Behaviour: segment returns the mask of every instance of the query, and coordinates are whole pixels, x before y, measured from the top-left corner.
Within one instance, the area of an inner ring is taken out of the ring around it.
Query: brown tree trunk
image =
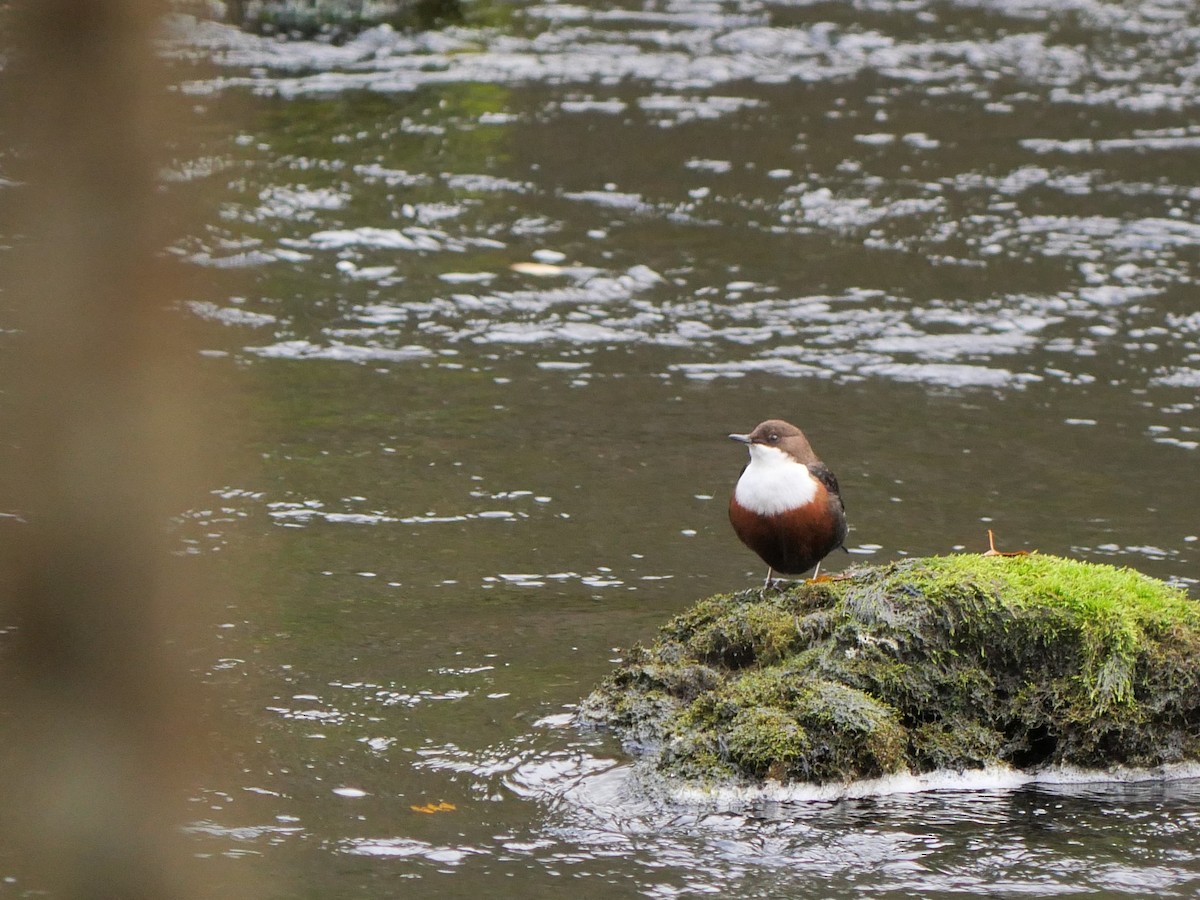
[[[25,892],[48,890],[53,897],[193,898],[202,894],[198,882],[181,874],[183,809],[199,742],[195,698],[179,658],[196,598],[175,571],[164,532],[171,516],[199,499],[192,447],[199,446],[191,396],[195,350],[181,342],[178,317],[166,308],[179,294],[160,260],[165,220],[156,179],[163,139],[174,130],[162,100],[168,95],[150,46],[162,9],[152,0],[22,0],[11,5],[3,133],[17,150],[5,156],[5,214],[14,216],[3,253],[2,441],[0,445],[0,831],[0,847],[16,851]]]

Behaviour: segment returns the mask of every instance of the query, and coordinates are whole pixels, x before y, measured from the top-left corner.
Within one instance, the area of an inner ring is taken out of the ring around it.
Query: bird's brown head
[[[730,438],[746,444],[777,448],[785,452],[797,461],[806,464],[811,464],[819,462],[807,439],[801,430],[785,421],[777,419],[770,419],[761,423],[752,431],[747,434],[729,434]]]

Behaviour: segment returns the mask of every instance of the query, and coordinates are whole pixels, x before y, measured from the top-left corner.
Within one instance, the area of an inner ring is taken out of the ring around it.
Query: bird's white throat
[[[781,449],[752,443],[749,447],[751,461],[740,477],[735,489],[735,498],[742,507],[761,515],[774,515],[805,505],[816,496],[819,483],[812,475],[807,466],[797,461]]]

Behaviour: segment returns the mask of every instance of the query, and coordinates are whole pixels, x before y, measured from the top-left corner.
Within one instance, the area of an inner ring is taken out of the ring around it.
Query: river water
[[[178,306],[198,331],[211,374],[239,398],[245,447],[228,455],[209,505],[180,518],[181,564],[218,571],[233,587],[196,666],[212,693],[224,764],[193,798],[195,851],[216,873],[253,874],[280,896],[588,897],[1194,896],[1200,887],[1200,788],[1194,783],[1002,785],[861,798],[687,803],[644,790],[610,737],[575,730],[569,712],[631,646],[699,597],[756,583],[763,566],[732,537],[723,508],[745,452],[724,437],[774,415],[799,424],[842,484],[851,525],[846,563],[985,547],[989,528],[1001,545],[1126,565],[1194,587],[1200,577],[1200,303],[1200,13],[1191,1],[969,0],[726,2],[651,0],[626,4],[517,3],[472,9],[477,24],[413,36],[375,28],[342,46],[269,40],[181,18],[164,43],[199,144],[163,172],[168,191],[203,205],[203,222],[170,250],[194,275],[195,292]]]

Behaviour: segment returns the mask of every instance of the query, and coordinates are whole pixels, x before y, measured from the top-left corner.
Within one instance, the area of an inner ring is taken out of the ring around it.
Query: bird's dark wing
[[[818,463],[808,465],[811,474],[821,482],[829,493],[836,495],[841,499],[839,487],[837,479],[833,472],[828,469],[824,464]]]
[[[810,473],[821,482],[831,496],[836,499],[837,505],[841,513],[840,517],[840,533],[837,546],[845,551],[844,541],[848,530],[844,514],[844,506],[836,476],[822,463],[808,465]]]

